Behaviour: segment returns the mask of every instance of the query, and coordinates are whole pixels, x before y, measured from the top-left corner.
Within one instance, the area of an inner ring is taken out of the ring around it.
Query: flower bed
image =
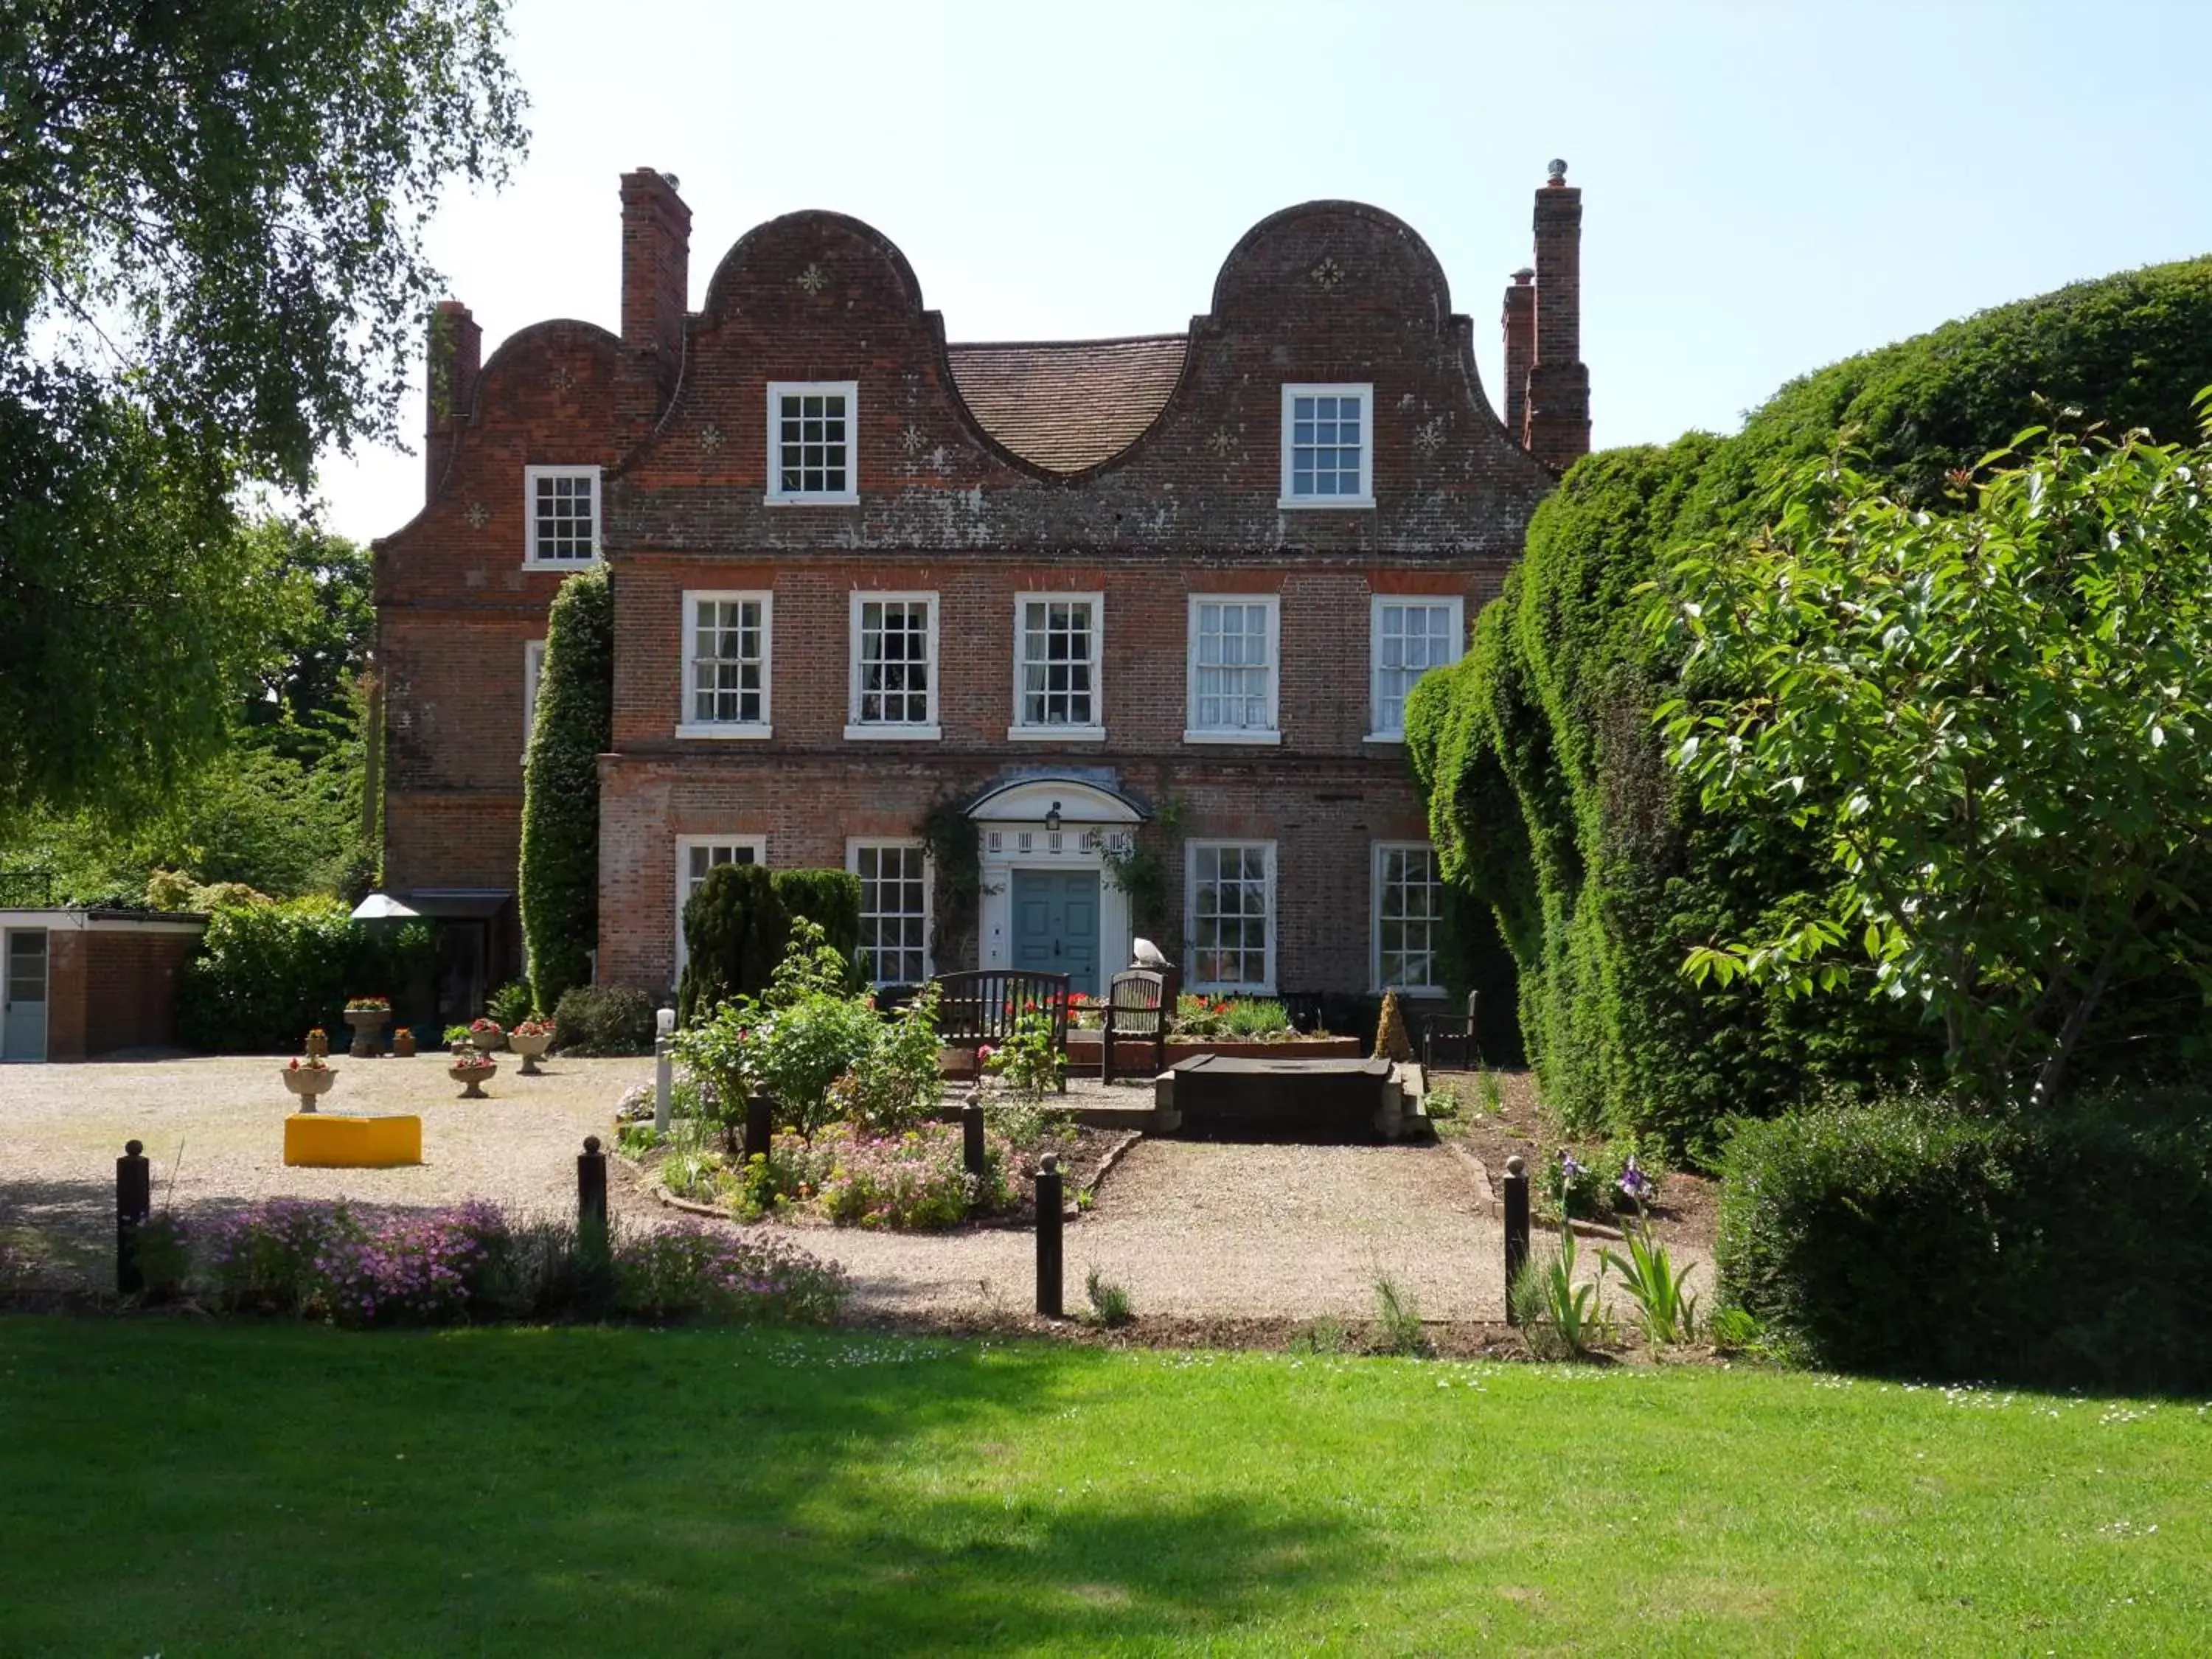
[[[337,1202],[278,1199],[201,1221],[162,1217],[148,1224],[146,1242],[163,1266],[161,1290],[192,1295],[218,1311],[297,1316],[349,1327],[471,1323],[510,1319],[612,1318],[663,1322],[687,1320],[825,1322],[836,1316],[847,1288],[842,1270],[784,1242],[750,1240],[697,1225],[598,1239],[564,1224],[514,1224],[495,1206],[479,1201],[440,1210],[374,1214]]]

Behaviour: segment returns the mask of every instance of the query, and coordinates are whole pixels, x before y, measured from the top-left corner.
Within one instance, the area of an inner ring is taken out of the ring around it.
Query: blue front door
[[[1099,878],[1097,874],[1017,870],[1012,873],[1012,896],[1013,915],[1012,967],[1019,969],[1067,974],[1072,990],[1096,997],[1099,989]]]

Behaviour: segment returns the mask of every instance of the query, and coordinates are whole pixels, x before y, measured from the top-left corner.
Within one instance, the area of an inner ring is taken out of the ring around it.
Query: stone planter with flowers
[[[468,1040],[480,1053],[489,1054],[502,1047],[505,1041],[504,1030],[498,1022],[487,1017],[477,1019],[468,1026]]]
[[[551,1021],[532,1018],[520,1022],[507,1030],[506,1037],[507,1048],[522,1058],[519,1074],[526,1076],[542,1075],[535,1061],[546,1052],[553,1038],[556,1028]]]
[[[461,1099],[485,1099],[481,1085],[497,1073],[496,1061],[467,1042],[458,1042],[450,1050],[448,1074],[453,1080],[465,1085]]]
[[[301,1102],[296,1109],[307,1113],[315,1112],[317,1098],[334,1086],[337,1074],[322,1056],[311,1054],[291,1060],[279,1073],[289,1090]]]
[[[417,1042],[411,1027],[402,1026],[395,1029],[392,1035],[392,1053],[395,1057],[413,1058],[417,1051]]]
[[[382,1030],[391,1019],[391,1006],[387,997],[358,997],[347,1000],[343,1016],[354,1032],[349,1051],[354,1058],[380,1057],[383,1046]]]

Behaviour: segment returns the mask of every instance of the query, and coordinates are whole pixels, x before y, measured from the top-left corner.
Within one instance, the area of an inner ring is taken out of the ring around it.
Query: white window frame
[[[674,840],[675,957],[676,976],[679,981],[688,959],[683,919],[684,908],[690,894],[688,872],[691,849],[704,847],[747,848],[752,852],[754,864],[767,866],[767,836],[757,834],[708,833],[677,836]]]
[[[1106,599],[1103,592],[1026,591],[1015,593],[1012,614],[1012,714],[1006,738],[1012,741],[1103,742],[1106,735],[1103,717],[1103,616]],[[1091,612],[1091,698],[1094,720],[1085,726],[1027,723],[1024,718],[1026,703],[1024,678],[1025,610],[1030,604],[1088,604]]]
[[[682,595],[681,698],[674,736],[687,739],[758,740],[771,738],[774,646],[774,595],[770,590],[685,590]],[[696,717],[693,672],[700,605],[708,603],[739,603],[757,602],[761,607],[762,670],[761,716],[757,721],[702,720]]]
[[[525,532],[524,568],[569,571],[590,568],[602,561],[605,523],[602,470],[599,465],[526,465],[524,469],[525,499],[524,507]],[[538,556],[537,500],[540,479],[588,478],[592,507],[592,552],[586,558]]]
[[[1436,872],[1436,855],[1432,844],[1420,840],[1373,842],[1370,883],[1370,987],[1376,994],[1394,991],[1412,995],[1442,995],[1446,988],[1441,981],[1419,985],[1385,981],[1382,970],[1382,896],[1388,854],[1394,853],[1421,852],[1427,854]],[[1441,906],[1442,882],[1440,872],[1437,872],[1436,889],[1439,896],[1439,909],[1431,920],[1431,970],[1433,975],[1440,968],[1443,915]]]
[[[1191,840],[1184,843],[1186,900],[1184,918],[1185,956],[1194,975],[1187,988],[1195,991],[1273,995],[1275,990],[1279,938],[1276,841],[1223,838]],[[1246,849],[1263,848],[1266,901],[1263,981],[1258,982],[1201,980],[1196,976],[1200,957],[1197,939],[1198,850]]]
[[[1280,418],[1280,463],[1279,508],[1285,510],[1368,509],[1373,507],[1372,472],[1376,446],[1376,402],[1372,383],[1327,384],[1286,384],[1281,386]],[[1357,496],[1293,495],[1294,400],[1298,397],[1359,397],[1362,400],[1362,441],[1360,447],[1359,493]]]
[[[942,609],[939,593],[933,590],[852,590],[848,611],[848,720],[842,736],[849,741],[935,741],[942,738],[943,663],[940,645]],[[861,655],[863,606],[870,603],[926,602],[929,607],[927,629],[929,681],[927,690],[927,719],[922,722],[864,722],[861,718],[863,662]]]
[[[1281,742],[1279,712],[1283,672],[1279,594],[1271,593],[1193,592],[1188,595],[1187,612],[1187,660],[1186,744],[1279,745]],[[1266,623],[1269,679],[1265,728],[1210,728],[1199,726],[1200,609],[1208,605],[1264,605],[1267,612]]]
[[[523,760],[526,763],[528,746],[534,731],[534,719],[547,642],[544,638],[525,641],[524,650],[523,723]]]
[[[860,854],[864,848],[920,850],[923,853],[921,929],[922,982],[934,975],[933,942],[934,863],[927,854],[927,843],[918,838],[894,836],[860,836],[848,838],[846,844],[846,870],[865,882],[860,872]],[[889,980],[874,978],[872,958],[866,964],[872,985],[901,985],[916,982],[902,979]],[[865,931],[867,919],[864,893],[861,924]],[[864,955],[870,950],[864,939],[860,948]]]
[[[859,416],[858,381],[848,380],[830,382],[769,382],[766,393],[766,504],[772,506],[850,506],[858,504]],[[846,489],[841,492],[786,490],[781,487],[781,400],[784,396],[841,395],[846,399]]]
[[[1404,739],[1403,715],[1395,729],[1383,723],[1380,681],[1383,640],[1382,611],[1389,605],[1443,608],[1449,612],[1448,633],[1452,642],[1452,653],[1444,664],[1431,665],[1425,672],[1458,660],[1465,652],[1464,599],[1462,595],[1378,592],[1370,595],[1370,702],[1368,742],[1402,743]]]

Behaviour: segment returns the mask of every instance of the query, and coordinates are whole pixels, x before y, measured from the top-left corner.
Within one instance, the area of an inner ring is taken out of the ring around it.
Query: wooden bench
[[[1159,970],[1133,969],[1112,975],[1104,1003],[1101,1071],[1102,1081],[1110,1085],[1115,1079],[1115,1044],[1118,1036],[1152,1042],[1153,1054],[1149,1076],[1165,1070],[1164,1045],[1174,1012],[1174,1003],[1168,988],[1169,975]]]
[[[1051,1037],[1055,1050],[1065,1054],[1071,987],[1069,975],[1013,969],[979,969],[943,974],[933,980],[939,994],[938,1022],[940,1042],[951,1047],[967,1047],[1002,1043],[1011,1036],[1022,1012],[1032,1007],[1046,1014],[1052,1021]],[[1060,1092],[1066,1092],[1065,1066],[1060,1073]]]
[[[1467,997],[1465,1018],[1431,1014],[1422,1018],[1419,1051],[1425,1073],[1439,1068],[1471,1070],[1480,1064],[1478,1031],[1479,993],[1470,992]]]

